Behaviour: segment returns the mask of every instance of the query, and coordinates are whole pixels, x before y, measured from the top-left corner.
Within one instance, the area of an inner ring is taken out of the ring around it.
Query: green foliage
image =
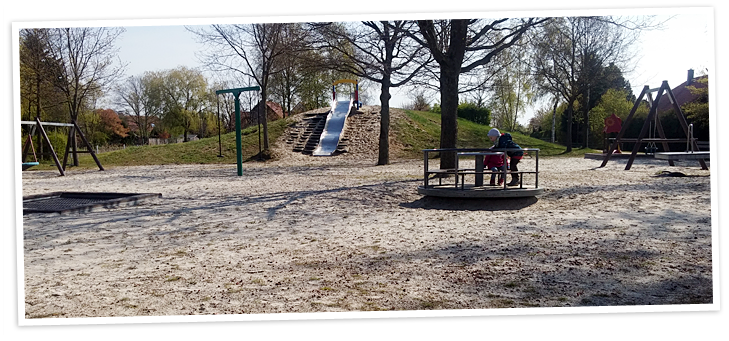
[[[701,78],[696,81],[704,85],[703,87],[692,86],[687,86],[693,95],[698,96],[697,100],[685,104],[682,106],[682,110],[686,116],[687,120],[694,125],[694,133],[696,137],[702,140],[709,140],[709,107],[708,86],[705,85],[708,83],[708,78]]]
[[[406,147],[400,157],[423,158],[422,149],[438,148],[440,139],[440,115],[430,112],[425,112],[406,110],[408,120],[393,121],[393,130],[398,141]],[[459,117],[458,124],[457,148],[487,148],[493,145],[487,137],[490,126],[478,124]],[[515,142],[524,148],[540,148],[540,156],[547,156],[566,155],[564,146],[550,143],[515,132],[510,132]],[[588,149],[580,149],[572,152],[568,156],[577,156],[592,151]]]
[[[96,145],[102,146],[107,144],[110,140],[110,136],[107,134],[101,131],[96,131],[91,134],[92,135],[87,137],[88,141],[93,145],[91,146],[98,146]]]
[[[462,118],[478,124],[486,125],[490,124],[491,115],[491,111],[487,108],[478,106],[474,103],[470,102],[467,102],[459,104],[457,114],[459,118]]]
[[[434,103],[431,107],[429,111],[433,113],[441,114],[441,108],[440,103]]]
[[[51,143],[56,154],[61,155],[65,152],[68,137],[68,133],[65,131],[54,131],[48,132],[47,130],[47,135]]]
[[[604,119],[612,114],[615,114],[622,119],[625,120],[629,114],[634,104],[633,102],[627,99],[628,93],[625,89],[608,89],[605,93],[597,105],[591,111],[591,130],[602,130],[604,127]]]
[[[533,104],[537,94],[537,88],[531,75],[530,64],[524,59],[528,53],[526,44],[517,44],[502,52],[496,60],[497,66],[493,84],[490,89],[491,97],[488,105],[491,110],[491,123],[501,128],[514,131],[519,128],[518,118],[523,116],[524,108]]]
[[[105,168],[117,166],[148,165],[183,164],[236,164],[235,133],[228,133],[221,136],[223,157],[218,157],[219,149],[217,134],[211,137],[189,142],[160,145],[151,145],[128,147],[126,149],[98,154],[98,158]],[[258,131],[256,125],[242,130],[242,154],[244,160],[254,160],[259,151],[258,138]],[[287,119],[273,121],[269,123],[269,137],[274,140],[281,136],[291,121]],[[87,153],[79,157],[79,165],[83,168],[95,168],[96,166],[93,160]]]

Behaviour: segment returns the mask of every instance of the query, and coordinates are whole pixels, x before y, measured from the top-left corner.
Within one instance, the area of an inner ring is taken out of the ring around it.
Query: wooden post
[[[668,88],[668,94],[671,100],[675,111],[679,121],[687,137],[689,137],[688,124],[682,112],[680,107],[677,102],[675,97],[672,92],[670,88]],[[708,170],[707,166],[704,159],[698,159],[703,171],[704,170]],[[697,142],[694,140],[690,142],[695,150],[699,150]],[[663,81],[667,88],[668,87],[667,82]]]
[[[59,161],[56,153],[45,131],[39,118],[37,116],[36,118],[36,123],[39,130],[43,137],[46,141],[48,144],[51,154],[58,169],[61,175],[61,176],[65,176],[64,167],[62,167]]]
[[[635,102],[633,107],[631,111],[623,124],[620,131],[616,137],[615,141],[611,144],[600,167],[604,167],[607,163],[613,151],[619,144],[621,139],[625,133],[635,114],[638,108],[641,103],[643,98],[646,94],[650,94],[650,88],[646,85],[641,92],[641,93]]]
[[[658,103],[663,93],[668,86],[667,82],[664,81],[656,97],[656,101],[654,101],[641,131],[634,146],[630,157],[626,165],[625,170],[629,170],[630,169],[640,147],[643,138],[646,134],[649,128],[651,120],[657,115],[657,111]]]
[[[666,139],[666,136],[663,129],[662,125],[660,121],[660,117],[656,117],[656,127],[659,135],[662,139]],[[662,141],[663,150],[667,152],[671,150],[670,149],[667,141]],[[673,160],[669,160],[669,166],[675,166],[675,164]]]
[[[62,166],[64,171],[65,171],[68,159],[68,156],[71,149],[72,140],[72,136],[74,136],[75,132],[74,133],[75,127],[76,126],[73,126],[69,128],[69,132],[66,145],[63,162]]]
[[[85,137],[79,126],[77,124],[75,120],[71,120],[74,126],[78,131],[79,135],[86,146],[89,152],[94,160],[101,171],[105,170],[104,169],[101,164],[93,150],[93,148]]]

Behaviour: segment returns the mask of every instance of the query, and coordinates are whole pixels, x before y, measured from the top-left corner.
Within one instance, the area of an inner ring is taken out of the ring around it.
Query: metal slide
[[[345,122],[353,102],[353,100],[349,100],[332,102],[332,108],[327,116],[325,126],[320,138],[318,146],[312,153],[313,156],[331,156],[337,148],[343,131]]]

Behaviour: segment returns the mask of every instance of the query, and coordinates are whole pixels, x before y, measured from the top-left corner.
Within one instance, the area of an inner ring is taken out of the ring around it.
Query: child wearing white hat
[[[513,141],[511,135],[508,133],[500,133],[498,129],[492,128],[487,135],[491,141],[495,143],[492,148],[497,149],[514,149],[516,148],[521,149],[521,147]],[[523,156],[523,151],[508,151],[506,152],[509,159],[509,168],[512,173],[511,177],[512,177],[511,181],[506,185],[511,186],[515,186],[519,184],[519,177],[517,165]]]

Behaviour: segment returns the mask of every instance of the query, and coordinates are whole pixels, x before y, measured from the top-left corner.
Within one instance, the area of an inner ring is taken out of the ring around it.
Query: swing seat
[[[24,162],[26,163],[22,163],[22,169],[23,171],[35,166],[39,165],[39,162]]]

